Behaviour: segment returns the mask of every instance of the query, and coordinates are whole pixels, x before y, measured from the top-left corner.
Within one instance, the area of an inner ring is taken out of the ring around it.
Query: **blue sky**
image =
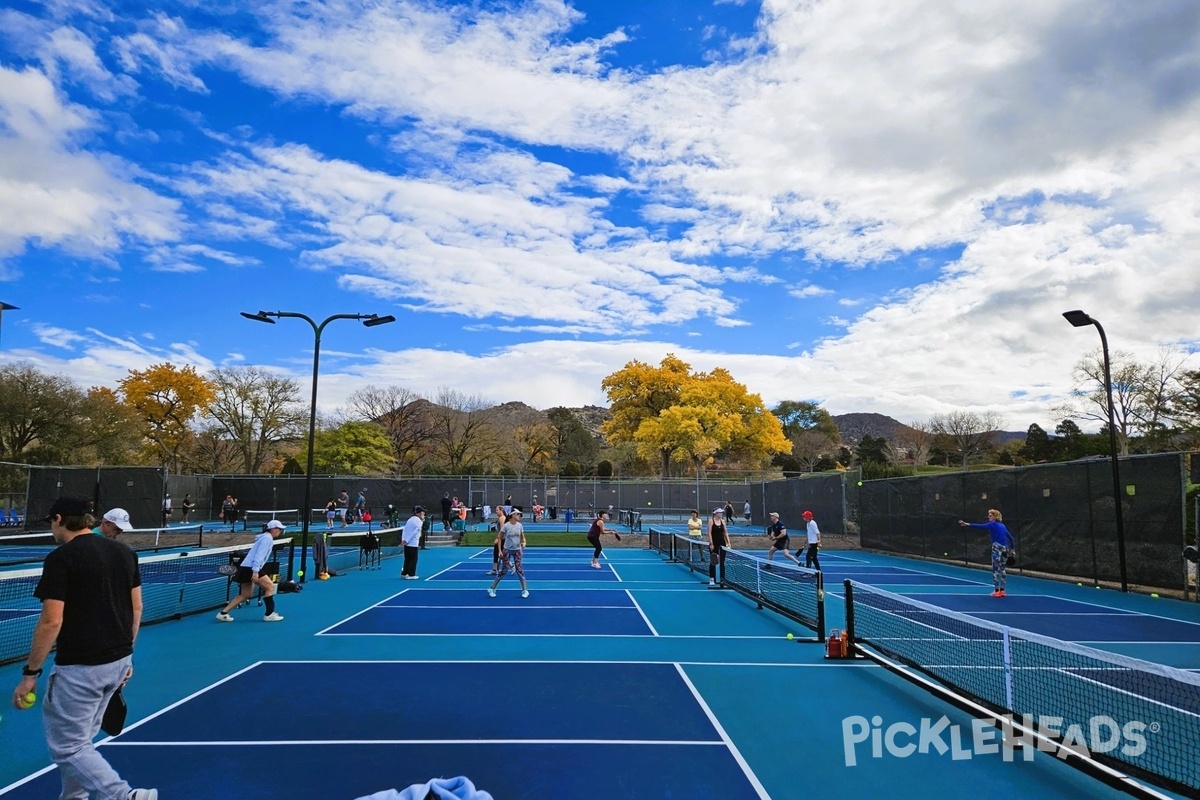
[[[702,371],[723,365],[770,406],[784,399],[814,399],[832,412],[877,411],[909,423],[957,409],[998,413],[1008,429],[1055,425],[1052,410],[1071,390],[1071,367],[1099,342],[1093,331],[1071,329],[1060,313],[1081,307],[1103,323],[1113,348],[1149,360],[1165,345],[1191,354],[1200,342],[1200,7],[1191,1],[1043,0],[1039,3],[875,1],[655,2],[171,2],[136,4],[53,0],[10,3],[0,17],[0,300],[20,307],[3,315],[0,361],[26,360],[89,385],[114,386],[128,371],[159,363],[267,366],[309,380],[312,330],[294,319],[269,327],[240,318],[238,311],[395,314],[398,323],[372,329],[339,320],[323,334],[321,404],[328,412],[364,384],[396,384],[431,398],[444,388],[496,402],[520,400],[535,407],[607,405],[599,381],[634,358],[653,363],[672,352]]]

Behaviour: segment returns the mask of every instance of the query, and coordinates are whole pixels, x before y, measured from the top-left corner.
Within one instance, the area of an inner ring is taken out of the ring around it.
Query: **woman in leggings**
[[[595,519],[592,523],[586,538],[594,548],[594,552],[591,564],[591,567],[599,569],[601,566],[599,559],[602,552],[601,536],[609,532],[605,528],[605,521],[608,512],[600,511]],[[620,536],[614,532],[610,532],[618,538],[619,542]]]
[[[710,580],[708,586],[713,587],[717,586],[716,577],[719,562],[723,576],[726,553],[724,548],[728,547],[730,542],[723,509],[719,508],[712,513],[708,528],[708,539],[710,552],[709,569]]]
[[[493,547],[493,561],[491,570],[486,574],[490,575],[499,575],[501,547],[501,540],[503,536],[503,529],[508,519],[503,505],[498,505],[496,509],[497,515],[497,535]]]

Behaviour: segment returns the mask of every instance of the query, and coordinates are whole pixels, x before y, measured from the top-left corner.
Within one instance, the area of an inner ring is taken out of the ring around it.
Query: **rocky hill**
[[[875,413],[848,413],[831,417],[838,427],[843,443],[853,448],[867,435],[892,441],[901,441],[911,430],[908,426],[888,416]]]

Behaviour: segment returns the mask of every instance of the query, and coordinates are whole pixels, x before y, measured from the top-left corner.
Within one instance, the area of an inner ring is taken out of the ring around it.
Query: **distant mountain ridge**
[[[831,416],[839,430],[843,443],[852,448],[857,446],[866,435],[902,443],[913,433],[912,428],[887,415],[868,412],[858,412]],[[550,422],[546,411],[536,409],[522,402],[514,401],[491,407],[488,411],[494,420],[507,427]],[[612,417],[609,408],[588,405],[583,407],[566,409],[576,417],[586,430],[602,442],[601,425]],[[1001,431],[997,436],[997,444],[1003,444],[1014,439],[1024,440],[1026,433]]]
[[[850,413],[831,416],[837,425],[844,444],[853,448],[867,435],[901,443],[913,432],[912,428],[888,416],[875,413]],[[1025,440],[1026,432],[1001,431],[996,434],[995,442],[998,446],[1013,440]]]

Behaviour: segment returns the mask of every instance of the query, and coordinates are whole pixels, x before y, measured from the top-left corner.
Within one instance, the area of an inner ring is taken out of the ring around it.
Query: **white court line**
[[[362,615],[375,608],[384,606],[383,604],[409,591],[409,586],[400,591],[384,599],[334,623],[324,629],[317,631],[313,636],[327,635],[329,631],[357,617]]]
[[[636,607],[636,603],[632,605],[541,605],[523,602],[518,605],[505,606],[497,604],[489,598],[476,605],[399,605],[383,606],[383,608],[396,609],[443,609],[464,610],[497,609],[567,609],[607,609],[630,610]]]
[[[719,721],[680,665],[676,664],[676,670],[711,723],[735,760],[760,797],[766,800],[770,800],[770,796]]]
[[[644,611],[630,592],[626,591],[626,594],[633,605],[641,616],[647,626],[656,638],[660,635]]]
[[[607,634],[549,633],[535,634],[513,633],[342,633],[334,632],[320,634],[326,636],[390,638],[419,637],[446,638],[504,638],[508,639],[519,638],[543,638],[592,639],[590,638],[644,640],[655,637],[647,634]],[[779,635],[762,636],[758,635],[678,635],[662,634],[657,637],[663,639],[689,640],[694,639],[707,641],[716,639],[729,640],[779,640]]]

